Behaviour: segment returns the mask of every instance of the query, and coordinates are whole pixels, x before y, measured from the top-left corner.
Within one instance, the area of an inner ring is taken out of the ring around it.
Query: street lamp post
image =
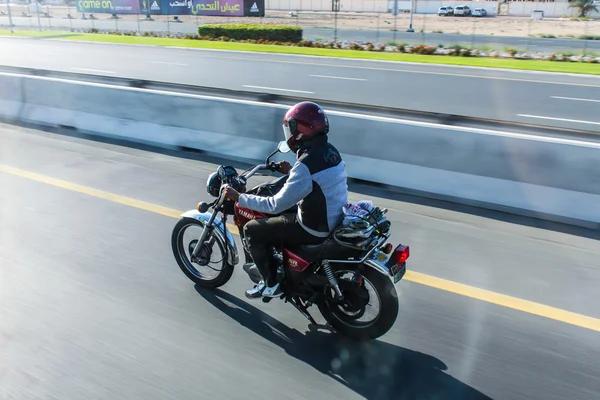
[[[338,17],[338,12],[340,9],[340,0],[333,0],[332,2],[334,14],[334,43],[337,43],[338,37],[337,21]]]
[[[37,17],[38,21],[38,25],[39,31],[43,30],[41,28],[40,11],[40,8],[41,4],[39,0],[35,0]]]
[[[411,0],[410,18],[409,27],[406,32],[414,32],[413,25],[413,19],[414,9],[416,4],[416,0]]]
[[[393,11],[394,19],[393,38],[394,43],[396,40],[397,25],[398,7],[398,0],[394,0]]]
[[[9,0],[6,0],[7,6],[8,15],[9,19],[10,31],[12,33],[14,33],[13,28],[12,19],[11,10],[9,2]]]

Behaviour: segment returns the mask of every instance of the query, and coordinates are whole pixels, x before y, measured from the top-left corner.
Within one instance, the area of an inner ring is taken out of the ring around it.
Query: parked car
[[[449,16],[453,15],[453,7],[449,6],[443,6],[438,9],[438,16]]]
[[[472,15],[474,17],[483,17],[487,16],[487,11],[483,8],[475,8],[474,10],[473,8]]]
[[[467,16],[471,15],[471,11],[469,7],[465,5],[458,5],[454,10],[454,15],[457,16]]]

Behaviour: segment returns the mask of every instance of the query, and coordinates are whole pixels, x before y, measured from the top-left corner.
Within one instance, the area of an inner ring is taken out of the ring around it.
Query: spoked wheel
[[[224,243],[222,243],[216,235],[209,235],[202,244],[196,256],[192,256],[195,247],[202,233],[204,226],[200,221],[188,218],[183,218],[175,225],[172,235],[172,248],[174,256],[180,268],[187,277],[197,284],[204,287],[213,288],[219,287],[228,282],[233,273],[233,266],[228,264]]]
[[[377,338],[388,332],[395,322],[399,308],[397,295],[394,285],[388,277],[368,267],[363,269],[357,279],[353,279],[356,271],[346,270],[337,270],[335,274],[344,298],[344,302],[335,299],[333,288],[326,288],[324,299],[318,306],[321,313],[330,325],[341,334],[355,340],[369,340]]]

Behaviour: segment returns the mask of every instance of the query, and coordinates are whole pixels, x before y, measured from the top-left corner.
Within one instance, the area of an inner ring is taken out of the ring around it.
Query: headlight
[[[218,197],[219,196],[219,192],[221,185],[221,180],[217,174],[216,172],[215,172],[208,176],[206,183],[206,187],[207,193],[214,197]]]

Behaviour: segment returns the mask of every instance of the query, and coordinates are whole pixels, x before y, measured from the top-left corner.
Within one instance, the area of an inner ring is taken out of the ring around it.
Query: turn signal
[[[380,249],[384,254],[390,254],[393,248],[393,245],[390,243],[388,243]]]
[[[395,250],[395,258],[397,263],[404,263],[408,259],[410,255],[410,251],[409,246],[407,246],[399,245]]]

